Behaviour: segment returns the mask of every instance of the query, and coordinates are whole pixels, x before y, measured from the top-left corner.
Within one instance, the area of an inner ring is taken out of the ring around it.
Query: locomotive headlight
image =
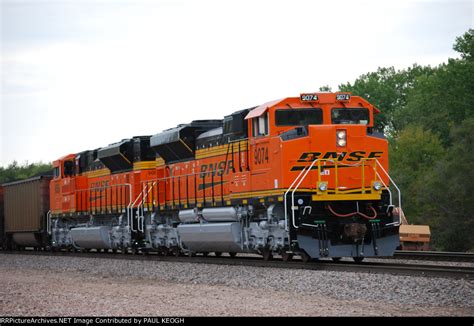
[[[321,192],[325,192],[327,189],[327,183],[325,182],[321,182],[320,184],[319,182],[318,188]]]
[[[378,181],[375,181],[373,184],[373,188],[377,191],[378,191],[382,188],[382,184]]]
[[[346,130],[337,130],[336,133],[336,145],[339,147],[345,147],[347,143],[347,135]]]

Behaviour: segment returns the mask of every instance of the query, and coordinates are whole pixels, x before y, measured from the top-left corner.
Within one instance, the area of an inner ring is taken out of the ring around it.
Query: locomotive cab
[[[299,251],[306,258],[335,257],[351,256],[360,261],[364,256],[391,256],[399,244],[398,233],[399,220],[393,214],[392,194],[388,187],[390,180],[388,173],[388,143],[384,136],[373,132],[374,115],[380,111],[363,99],[347,93],[311,93],[301,94],[300,98],[289,98],[267,103],[251,111],[246,117],[249,121],[250,153],[252,165],[252,188],[255,192],[263,188],[283,189],[283,195],[277,199],[283,202],[284,224],[289,233],[290,250]]]
[[[53,162],[53,178],[50,183],[50,194],[51,202],[50,204],[52,212],[60,212],[64,210],[69,212],[72,207],[73,195],[74,190],[70,187],[74,185],[74,177],[76,173],[75,166],[75,154],[70,154],[59,159]]]
[[[71,177],[75,175],[75,156],[74,154],[70,154],[57,160],[53,162],[53,175],[54,179],[57,179]]]

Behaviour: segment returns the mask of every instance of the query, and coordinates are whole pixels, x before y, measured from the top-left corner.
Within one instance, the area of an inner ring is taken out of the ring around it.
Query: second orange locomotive
[[[55,175],[51,183],[51,211],[49,217],[48,230],[55,248],[134,250],[154,250],[163,254],[228,253],[232,256],[241,252],[259,253],[267,260],[277,253],[287,260],[298,254],[305,260],[324,257],[353,257],[356,261],[368,256],[391,256],[399,243],[398,231],[399,219],[393,212],[394,205],[388,172],[388,144],[383,135],[373,131],[374,115],[380,111],[363,99],[346,93],[309,93],[266,103],[254,108],[238,111],[220,120],[198,120],[169,129],[153,136],[134,137],[99,149],[68,155],[54,162]]]

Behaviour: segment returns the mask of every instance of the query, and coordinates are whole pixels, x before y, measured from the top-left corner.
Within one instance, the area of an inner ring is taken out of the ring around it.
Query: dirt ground
[[[53,273],[47,270],[15,270],[2,267],[0,271],[0,315],[5,316],[177,316],[431,316],[474,315],[471,308],[429,307],[402,305],[391,305],[358,300],[346,301],[311,295],[296,295],[290,292],[239,288],[218,285],[180,284],[144,279],[99,277],[80,273],[61,272]]]

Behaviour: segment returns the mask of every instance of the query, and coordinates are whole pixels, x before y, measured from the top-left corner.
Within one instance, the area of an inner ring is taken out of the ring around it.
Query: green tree
[[[408,100],[407,105],[396,113],[394,117],[395,124],[402,128],[414,121],[428,129],[439,135],[442,141],[445,146],[449,145],[449,135],[452,128],[459,125],[463,120],[474,115],[474,64],[464,61],[450,60],[448,64],[443,65],[439,67],[434,75],[420,77],[416,88],[411,91]]]
[[[468,118],[452,130],[450,135],[453,146],[449,148],[444,160],[438,161],[430,171],[424,175],[422,184],[424,190],[419,193],[418,200],[418,206],[422,208],[418,214],[423,221],[428,221],[432,228],[432,241],[438,249],[450,251],[461,251],[474,250],[474,238],[472,234],[474,230],[474,220],[471,215],[474,209],[474,170],[471,165],[474,160],[474,118]]]
[[[472,60],[472,50],[474,46],[473,30],[471,30],[461,37],[457,38],[454,49],[467,52],[461,52],[461,59],[450,59],[447,64],[442,64],[435,69],[433,74],[425,75],[418,77],[416,86],[409,92],[406,105],[396,112],[394,116],[394,124],[401,128],[403,128],[414,121],[426,128],[439,135],[444,145],[447,146],[450,144],[450,131],[453,127],[458,126],[467,118],[474,116],[474,60]]]
[[[433,164],[444,157],[445,151],[438,137],[430,131],[425,130],[421,127],[412,125],[408,127],[395,138],[390,141],[390,162],[392,174],[402,192],[403,205],[404,211],[409,222],[414,224],[427,223],[427,221],[420,219],[422,207],[418,206],[417,197],[425,190],[422,181],[426,172],[430,171]]]
[[[324,86],[319,87],[319,91],[324,92],[332,92],[332,88],[328,85],[324,85]]]
[[[453,47],[453,49],[460,53],[462,58],[470,61],[474,59],[474,29],[469,29],[465,34],[461,36],[456,38],[456,41]]]
[[[9,165],[5,168],[0,166],[0,184],[16,180],[25,179],[34,176],[49,172],[52,168],[51,164],[47,163],[47,164],[41,162],[28,164],[20,165],[15,161]]]
[[[415,64],[407,69],[396,71],[394,67],[382,68],[378,68],[376,72],[368,73],[359,77],[353,84],[349,83],[339,85],[339,90],[351,92],[355,95],[361,96],[381,110],[381,113],[375,116],[375,129],[382,132],[388,132],[392,134],[401,129],[394,124],[393,116],[395,112],[406,105],[408,92],[415,87],[418,77],[432,74],[434,70],[430,67],[423,67]]]

